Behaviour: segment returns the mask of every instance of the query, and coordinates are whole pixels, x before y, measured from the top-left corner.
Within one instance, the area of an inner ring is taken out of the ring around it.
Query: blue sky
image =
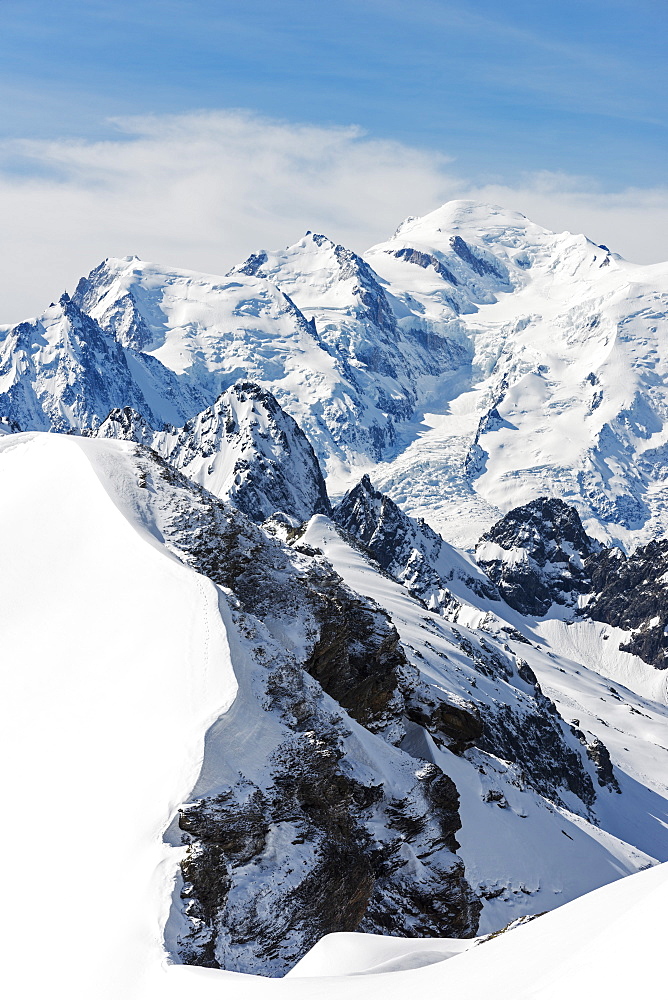
[[[510,179],[521,171],[549,170],[591,176],[605,188],[663,183],[666,165],[668,4],[663,0],[454,1],[442,0],[279,0],[104,0],[2,0],[0,7],[0,135],[7,137],[113,136],[108,118],[116,115],[181,112],[205,108],[245,108],[290,121],[332,125],[358,124],[371,135],[443,152],[456,159],[459,170],[475,180]]]
[[[258,249],[285,246],[310,229],[323,232],[359,252],[390,235],[405,216],[425,214],[451,198],[470,197],[518,210],[551,230],[581,232],[641,263],[668,259],[668,183],[666,179],[668,1],[657,0],[329,0],[0,0],[0,322],[15,322],[35,313],[107,256],[138,255],[157,262],[220,274]]]

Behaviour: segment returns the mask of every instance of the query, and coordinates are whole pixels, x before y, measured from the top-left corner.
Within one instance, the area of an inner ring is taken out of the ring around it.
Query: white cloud
[[[404,216],[424,214],[452,197],[476,197],[518,209],[548,228],[578,230],[642,263],[668,257],[668,190],[629,190],[612,195],[600,194],[590,180],[545,174],[529,176],[516,185],[477,186],[457,175],[451,160],[444,155],[366,136],[355,128],[326,128],[267,120],[242,112],[222,112],[119,120],[115,141],[13,142],[0,149],[0,264],[3,274],[0,321],[14,322],[37,312],[105,257],[131,254],[177,266],[220,273],[258,249],[288,245],[309,229],[323,232],[358,251],[390,235]]]

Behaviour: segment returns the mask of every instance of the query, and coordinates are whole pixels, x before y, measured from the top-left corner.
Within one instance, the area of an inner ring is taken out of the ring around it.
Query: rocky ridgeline
[[[209,757],[215,757],[217,739],[224,758],[253,731],[262,744],[236,756],[229,774],[216,771],[182,811],[179,835],[186,846],[175,947],[182,961],[268,975],[281,975],[326,932],[360,929],[382,934],[467,936],[475,933],[479,903],[466,881],[463,864],[455,852],[460,821],[456,786],[435,764],[416,760],[396,746],[405,735],[408,702],[419,704],[418,679],[386,614],[367,599],[350,591],[322,557],[298,545],[290,548],[237,511],[196,486],[153,453],[144,450],[139,457],[142,479],[163,536],[176,554],[230,593],[232,628],[247,651],[237,665],[240,689],[234,711],[223,717],[208,738]]]
[[[330,513],[331,509],[321,469],[313,449],[300,427],[279,405],[271,393],[252,382],[240,381],[221,394],[215,402],[180,428],[166,427],[156,433],[143,417],[131,408],[113,409],[95,432],[96,436],[134,441],[150,447],[197,484],[204,486],[217,496],[226,499],[253,520],[261,522],[279,510],[297,525],[316,513]]]
[[[495,584],[506,603],[524,615],[539,617],[545,616],[553,604],[572,607],[579,616],[606,623],[626,631],[630,635],[620,648],[663,670],[668,666],[668,540],[654,541],[638,548],[629,556],[617,547],[604,547],[586,534],[575,508],[558,499],[541,498],[511,511],[487,532],[476,547],[477,562]]]
[[[364,547],[380,568],[406,587],[408,591],[432,609],[438,609],[451,617],[459,604],[452,587],[458,584],[473,595],[492,600],[499,599],[499,591],[475,566],[467,563],[458,552],[446,543],[424,520],[412,518],[405,514],[391,498],[374,489],[367,475],[334,508],[333,518],[338,525]]]
[[[456,853],[460,820],[457,788],[438,766],[414,750],[416,729],[456,755],[475,747],[512,763],[539,794],[588,816],[595,799],[586,751],[543,693],[530,669],[492,641],[455,630],[456,644],[479,679],[480,696],[462,706],[412,664],[388,615],[369,599],[350,590],[320,553],[301,543],[301,531],[279,516],[262,527],[192,482],[151,451],[140,450],[137,461],[159,532],[174,552],[229,593],[230,625],[245,653],[236,655],[240,689],[234,708],[215,724],[208,737],[202,776],[170,837],[185,846],[173,948],[184,962],[280,976],[325,932],[359,930],[415,936],[467,936],[475,933],[479,903]],[[223,772],[214,762],[228,760]]]

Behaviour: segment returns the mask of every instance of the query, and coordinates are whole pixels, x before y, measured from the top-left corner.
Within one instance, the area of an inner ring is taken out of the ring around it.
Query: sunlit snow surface
[[[197,779],[206,728],[234,699],[236,687],[214,585],[183,566],[152,541],[142,510],[134,506],[138,491],[128,446],[53,435],[3,436],[0,452],[1,597],[3,679],[0,731],[4,817],[2,827],[3,887],[3,977],[10,975],[5,997],[148,997],[151,973],[163,962],[162,927],[166,919],[177,856],[162,843],[162,832]],[[110,463],[118,487],[127,476],[127,510],[118,510],[103,485]]]
[[[169,965],[162,940],[179,852],[163,844],[163,833],[198,778],[207,728],[233,704],[237,690],[220,603],[224,596],[207,580],[175,560],[163,546],[128,443],[39,434],[4,436],[0,445],[0,483],[3,572],[0,603],[5,671],[1,720],[4,886],[3,929],[5,993],[13,998],[149,998],[274,995],[295,997],[404,994],[410,988],[441,992],[467,985],[468,995],[524,996],[560,996],[573,975],[605,997],[627,980],[642,985],[659,965],[658,935],[668,891],[665,866],[617,882],[521,929],[459,955],[465,942],[419,941],[346,935],[323,940],[285,981],[271,981],[229,973]],[[481,775],[470,761],[424,746],[456,780],[462,799],[462,853],[473,885],[504,883],[509,898],[491,902],[481,925],[551,906],[660,859],[667,825],[664,748],[656,745],[666,718],[661,707],[624,691],[624,705],[612,697],[601,676],[532,648],[529,653],[544,685],[579,712],[584,729],[601,725],[630,808],[617,817],[613,793],[599,795],[600,829],[514,785],[506,764]],[[418,630],[425,613],[398,585],[374,572],[332,529],[326,518],[316,517],[306,537],[320,544],[349,583],[370,593],[393,614],[407,649],[424,649],[428,670],[437,671],[439,646],[446,648],[448,624],[434,614],[429,632]],[[507,810],[482,801],[483,784],[498,781],[509,799]]]
[[[129,356],[146,402],[162,414],[155,388],[162,377],[166,393],[194,416],[194,399],[212,399],[239,378],[252,378],[271,390],[308,435],[327,472],[330,495],[339,496],[366,472],[410,514],[422,516],[450,541],[467,548],[504,512],[539,496],[560,496],[578,507],[589,533],[630,547],[668,531],[668,338],[668,264],[635,266],[578,234],[548,232],[517,212],[456,200],[421,218],[407,220],[391,239],[372,248],[361,258],[312,232],[282,252],[259,252],[224,278],[162,267],[133,258],[109,259],[84,280],[74,299],[113,337],[135,350]],[[8,391],[18,362],[10,350],[2,390]],[[20,416],[33,419],[26,402]],[[138,371],[140,351],[146,371]]]
[[[405,430],[415,438],[391,464],[377,468],[376,485],[402,503],[411,514],[424,516],[452,542],[467,545],[501,512],[542,495],[558,495],[579,506],[589,531],[633,545],[642,537],[665,532],[666,377],[668,373],[668,265],[638,266],[625,261],[578,235],[550,233],[516,213],[468,202],[452,202],[427,216],[405,223],[390,241],[372,248],[365,257],[387,284],[388,290],[415,310],[416,301],[421,306],[424,326],[436,329],[452,321],[442,303],[442,283],[433,268],[421,268],[396,255],[405,247],[452,257],[452,233],[506,267],[511,286],[488,275],[474,314],[463,314],[458,322],[474,347],[471,367],[437,387],[432,400],[424,400],[422,424]],[[465,477],[463,464],[480,422],[493,408],[498,416],[487,422],[479,439],[481,452]]]

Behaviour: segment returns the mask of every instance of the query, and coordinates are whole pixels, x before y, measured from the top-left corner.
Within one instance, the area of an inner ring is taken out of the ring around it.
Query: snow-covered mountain
[[[24,429],[75,428],[104,419],[106,404],[134,406],[157,431],[161,422],[182,425],[240,379],[251,379],[268,389],[307,434],[324,468],[333,497],[344,493],[366,470],[380,487],[410,513],[421,516],[450,540],[470,548],[503,512],[542,496],[558,496],[577,507],[590,534],[629,547],[665,533],[666,312],[668,265],[636,266],[581,236],[549,233],[517,213],[469,202],[452,202],[423,218],[407,220],[392,238],[361,257],[312,232],[283,252],[258,252],[224,278],[158,267],[133,258],[106,261],[80,281],[71,301],[31,323],[3,332],[2,411]],[[105,391],[95,384],[101,366],[107,374]]]
[[[391,240],[374,248],[365,256],[392,294],[423,317],[424,332],[440,333],[458,326],[470,349],[470,362],[422,403],[422,424],[413,430],[414,438],[392,464],[375,474],[380,486],[414,512],[421,514],[450,538],[470,546],[499,513],[542,496],[558,496],[577,506],[590,533],[634,546],[634,539],[666,533],[664,502],[666,415],[668,265],[637,266],[580,236],[550,233],[518,214],[470,202],[452,202],[426,217],[405,222]],[[445,291],[463,293],[462,299],[445,300]],[[426,262],[426,255],[436,258],[440,268]],[[464,523],[453,529],[452,518]]]
[[[14,857],[8,894],[16,903],[10,945],[36,996],[55,981],[73,996],[164,996],[178,984],[217,989],[224,971],[273,977],[317,975],[323,949],[358,931],[364,974],[429,965],[413,946],[377,945],[378,938],[439,938],[426,950],[465,966],[473,952],[464,944],[668,859],[668,696],[667,525],[663,502],[665,267],[636,267],[581,237],[551,234],[515,213],[459,201],[403,226],[363,258],[312,232],[283,252],[258,252],[224,278],[165,269],[132,258],[105,261],[40,318],[0,331],[0,492],[3,563],[0,602],[8,691],[0,733],[8,763],[4,801],[21,803],[20,826],[5,824],[4,855]],[[34,899],[49,933],[44,963],[32,963]],[[185,964],[207,967],[197,978],[182,978]],[[71,940],[86,960],[72,963]]]
[[[667,856],[665,767],[655,757],[668,710],[610,685],[595,672],[551,652],[529,629],[515,639],[450,622],[412,597],[321,514],[286,543],[186,479],[155,453],[131,442],[23,433],[4,437],[1,458],[6,589],[2,602],[7,662],[31,665],[13,674],[11,709],[2,733],[21,782],[47,753],[53,802],[71,786],[78,754],[87,758],[81,780],[97,788],[75,839],[65,830],[52,843],[61,865],[76,866],[85,839],[86,864],[94,868],[115,796],[133,811],[112,862],[107,855],[108,881],[95,883],[107,915],[102,944],[89,946],[86,969],[108,961],[106,948],[128,949],[118,933],[125,898],[144,921],[166,905],[165,888],[177,863],[181,867],[165,938],[174,960],[274,975],[284,971],[324,932],[355,929],[413,935],[473,933],[496,929],[513,917],[542,910]],[[31,868],[57,924],[68,928],[85,901],[70,885],[65,920],[54,916],[63,904],[41,864]],[[181,699],[193,699],[185,749],[179,743],[162,758],[164,742],[179,716]],[[563,675],[570,682],[566,722],[553,702],[552,684]],[[169,825],[163,876],[154,882],[161,831],[181,803],[180,818]],[[126,623],[96,660],[94,651],[116,615]],[[610,703],[618,736],[610,743],[600,699]],[[30,596],[36,575],[48,599],[46,616]],[[119,751],[108,727],[121,734],[128,768],[114,773]],[[151,767],[153,794],[142,806],[145,768]],[[33,896],[24,884],[25,865],[14,893]],[[41,815],[45,802],[37,795],[29,806]],[[186,771],[173,767],[177,753],[183,753]],[[63,730],[72,736],[55,755]],[[151,604],[135,599],[148,588]],[[132,604],[131,628],[122,606]]]
[[[398,330],[394,316],[371,269],[359,257],[321,237],[307,237],[286,253],[285,283],[279,286],[261,267],[266,255],[259,255],[223,278],[160,268],[133,258],[106,261],[78,283],[74,299],[111,336],[159,361],[174,372],[183,388],[206,396],[210,402],[237,380],[250,378],[269,389],[306,432],[324,465],[334,470],[362,461],[377,460],[393,451],[396,441],[396,421],[410,419],[419,398],[418,381],[426,375],[434,376],[461,364],[462,348],[444,341],[436,352]],[[325,297],[316,323],[310,301],[303,302],[305,312],[293,302],[291,272],[303,289],[313,281]]]
[[[239,382],[220,395],[214,403],[180,428],[164,427],[162,431],[153,431],[145,419],[129,407],[112,410],[95,433],[99,437],[133,441],[151,447],[196,483],[204,486],[218,497],[228,499],[253,520],[263,521],[279,511],[300,524],[315,513],[330,513],[330,506],[322,473],[313,449],[304,433],[292,418],[282,410],[272,395],[255,383]]]
[[[23,429],[79,432],[98,425],[114,406],[131,406],[156,428],[165,422],[180,423],[204,398],[190,388],[181,389],[174,373],[151,356],[124,345],[104,330],[64,293],[59,302],[50,306],[42,316],[10,328],[0,328],[0,396],[4,419]]]

